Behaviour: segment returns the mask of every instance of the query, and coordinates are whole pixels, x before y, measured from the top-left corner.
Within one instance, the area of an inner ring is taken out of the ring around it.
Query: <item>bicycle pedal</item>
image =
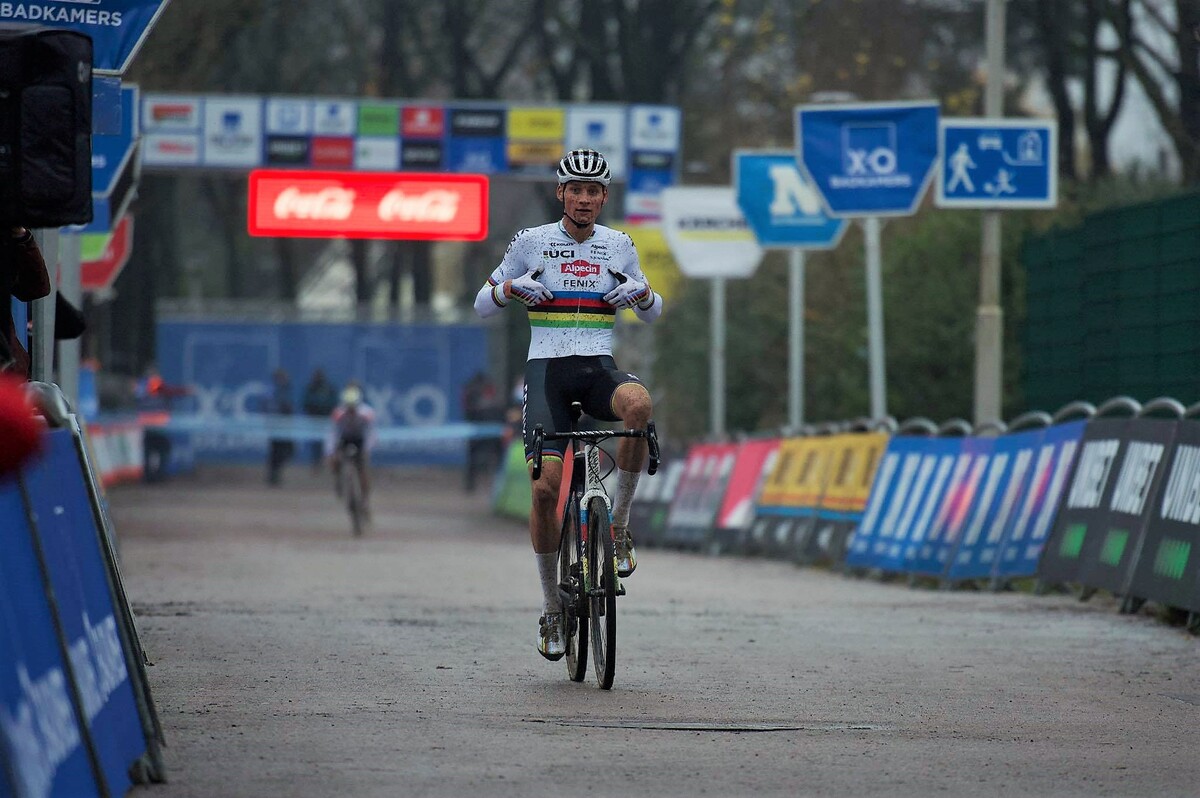
[[[626,595],[626,590],[624,585],[619,580],[617,584],[616,595],[618,596],[622,596]]]

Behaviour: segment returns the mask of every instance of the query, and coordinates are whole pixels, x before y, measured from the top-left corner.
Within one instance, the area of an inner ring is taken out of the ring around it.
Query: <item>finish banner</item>
[[[1122,595],[1131,581],[1150,513],[1167,465],[1167,454],[1179,426],[1178,422],[1152,419],[1101,419],[1089,421],[1072,481],[1038,570],[1038,577],[1049,583],[1076,583]]]
[[[1185,419],[1179,422],[1173,450],[1169,455],[1161,490],[1153,499],[1139,557],[1136,563],[1128,595],[1195,612],[1200,612],[1200,422]]]
[[[884,433],[854,433],[834,436],[828,439],[829,456],[815,519],[805,530],[800,530],[794,546],[795,558],[800,562],[820,562],[839,563],[844,559],[847,541],[861,517],[867,503],[875,472],[890,437]]]

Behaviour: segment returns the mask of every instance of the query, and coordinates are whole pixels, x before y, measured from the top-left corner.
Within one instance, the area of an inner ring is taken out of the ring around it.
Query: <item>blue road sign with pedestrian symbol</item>
[[[929,102],[797,106],[795,120],[797,158],[820,192],[827,208],[834,216],[885,216],[908,215],[915,211],[926,189],[937,158],[938,104]]]
[[[936,194],[936,206],[946,208],[1051,208],[1057,204],[1057,123],[1052,120],[965,118],[943,119],[939,125],[941,161]]]
[[[733,158],[734,180],[738,204],[763,248],[827,249],[836,247],[848,223],[845,219],[830,217],[825,213],[819,193],[798,168],[794,152],[782,151],[735,151]]]

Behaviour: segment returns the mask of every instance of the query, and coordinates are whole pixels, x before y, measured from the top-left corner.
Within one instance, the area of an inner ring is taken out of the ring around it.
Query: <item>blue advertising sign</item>
[[[98,795],[72,702],[62,656],[21,496],[15,479],[0,480],[0,529],[4,529],[4,556],[0,558],[0,795]]]
[[[830,213],[836,216],[871,216],[908,215],[914,212],[927,186],[937,159],[938,104],[929,102],[799,106],[795,110],[796,153],[801,166],[817,186]]]
[[[913,463],[906,463],[912,472],[909,479],[910,489],[897,491],[895,504],[884,514],[882,544],[875,547],[877,566],[883,570],[903,572],[908,569],[908,563],[923,541],[936,509],[941,506],[953,464],[963,448],[962,438],[911,438]]]
[[[1035,575],[1047,537],[1054,525],[1062,495],[1075,462],[1077,450],[1087,422],[1075,421],[1050,427],[1043,431],[1043,438],[1018,512],[1014,514],[1009,527],[1005,530],[1003,543],[992,573],[994,578],[1011,578]]]
[[[169,0],[39,0],[39,2],[0,2],[0,23],[31,23],[48,27],[74,30],[89,36],[93,41],[94,56],[93,71],[101,75],[120,75],[125,71]]]
[[[1057,203],[1057,122],[1052,120],[1015,120],[976,118],[941,119],[939,130],[941,161],[936,193],[936,205],[946,208],[1051,208]]]
[[[129,767],[147,752],[147,745],[129,673],[97,529],[71,431],[63,429],[46,433],[47,455],[26,471],[27,485],[37,524],[77,683],[109,794],[122,795],[131,787]]]
[[[948,580],[955,581],[990,577],[992,573],[1009,519],[1015,512],[1031,478],[1036,454],[1045,433],[1039,429],[1000,436],[995,439],[987,472],[974,499],[962,536],[945,575]]]
[[[837,246],[848,224],[845,219],[832,218],[825,214],[820,195],[796,165],[795,154],[787,151],[769,152],[735,151],[733,158],[734,182],[738,204],[763,248],[831,249]]]

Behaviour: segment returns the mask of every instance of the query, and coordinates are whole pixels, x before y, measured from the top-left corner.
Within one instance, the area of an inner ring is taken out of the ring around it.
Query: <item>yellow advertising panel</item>
[[[508,137],[511,142],[515,140],[553,142],[557,149],[562,149],[566,128],[566,113],[564,108],[511,108],[508,113]]]
[[[765,484],[759,502],[759,506],[779,506],[801,508],[815,508],[819,503],[833,453],[829,437],[806,437],[783,440],[778,459],[772,473]]]
[[[614,228],[629,235],[633,241],[638,253],[641,267],[651,287],[662,296],[665,301],[675,295],[677,288],[683,279],[681,273],[662,232],[661,226],[657,224],[620,222],[610,225]],[[633,311],[624,311],[631,316]]]
[[[889,439],[887,433],[854,433],[835,436],[829,440],[834,443],[831,473],[819,506],[823,509],[839,512],[861,512],[865,509],[876,468]]]
[[[562,147],[559,141],[517,141],[509,140],[507,147],[508,160],[510,164],[519,165],[540,165],[551,166],[556,165],[562,156]]]

